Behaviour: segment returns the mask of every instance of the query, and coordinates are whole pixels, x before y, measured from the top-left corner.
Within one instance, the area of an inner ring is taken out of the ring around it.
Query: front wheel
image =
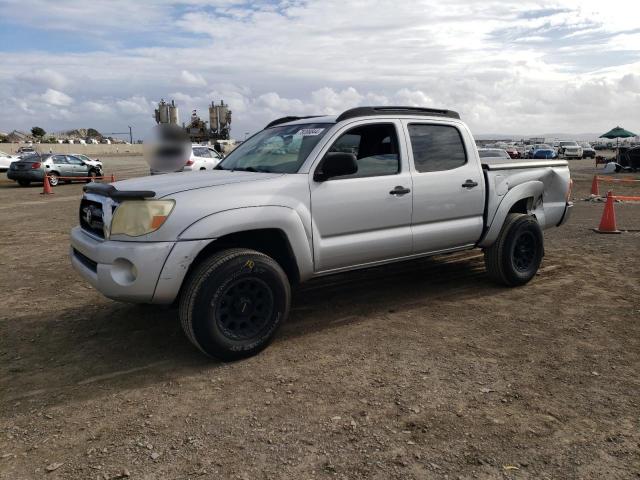
[[[291,296],[289,283],[286,275],[278,263],[268,256],[254,250],[242,249],[228,249],[214,254],[203,262],[191,272],[185,281],[179,304],[179,314],[184,331],[192,343],[207,355],[227,361],[248,357],[256,354],[268,345],[282,323],[288,316]]]
[[[536,219],[530,215],[513,213],[508,215],[499,236],[492,246],[485,250],[485,264],[488,274],[494,281],[509,286],[518,286],[523,285],[530,281],[538,271],[544,252],[544,248],[542,231]]]

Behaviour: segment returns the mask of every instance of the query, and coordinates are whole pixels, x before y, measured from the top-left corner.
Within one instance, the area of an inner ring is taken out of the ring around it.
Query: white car
[[[559,156],[563,156],[565,158],[582,158],[583,154],[583,150],[581,146],[577,142],[573,141],[560,141],[557,152]]]
[[[185,163],[180,168],[175,170],[176,172],[193,171],[200,171],[213,170],[220,162],[225,157],[212,147],[207,145],[192,145],[189,157]],[[172,147],[164,149],[164,156],[172,157],[179,161],[179,156],[176,158],[176,153],[179,149],[177,156],[188,152],[188,146],[186,152],[179,146],[177,150]],[[170,169],[162,168],[152,167],[149,174],[153,175],[167,173],[173,170],[177,166],[172,160]]]
[[[183,171],[213,170],[224,157],[212,147],[205,145],[193,145],[190,157],[182,170]]]
[[[103,170],[103,166],[102,162],[97,159],[94,160],[83,154],[71,153],[73,154],[68,154],[70,155],[78,158],[84,162],[86,164],[92,167],[93,167],[100,172],[104,171]]]
[[[5,172],[10,169],[9,168],[12,162],[20,160],[20,158],[16,156],[13,156],[4,152],[0,151],[0,172]]]

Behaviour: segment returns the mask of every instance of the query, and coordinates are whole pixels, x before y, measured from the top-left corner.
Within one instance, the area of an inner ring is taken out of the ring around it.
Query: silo
[[[169,105],[162,99],[158,105],[158,107],[155,111],[155,118],[157,123],[161,124],[165,124],[169,123]]]
[[[214,104],[214,102],[213,101],[209,107],[209,123],[210,129],[217,132],[219,127],[218,114],[217,108]]]
[[[220,104],[218,107],[218,113],[220,121],[220,127],[221,129],[228,128],[229,125],[228,125],[230,118],[228,107],[222,100]]]
[[[174,125],[178,125],[179,121],[179,112],[174,100],[172,100],[171,104],[168,108],[168,111],[169,123]]]

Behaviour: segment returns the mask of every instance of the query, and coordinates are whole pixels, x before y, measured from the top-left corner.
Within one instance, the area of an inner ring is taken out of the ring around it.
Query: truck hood
[[[159,198],[180,192],[191,190],[236,183],[241,183],[275,178],[284,174],[276,173],[264,173],[237,171],[218,170],[208,171],[182,172],[150,176],[131,179],[116,182],[112,185],[120,191],[141,191],[146,190],[155,192],[155,197]]]

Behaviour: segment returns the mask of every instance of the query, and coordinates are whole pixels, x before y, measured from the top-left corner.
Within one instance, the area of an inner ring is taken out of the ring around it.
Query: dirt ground
[[[488,282],[479,250],[317,280],[295,291],[292,314],[272,346],[257,357],[227,365],[206,359],[184,338],[174,310],[118,303],[102,297],[75,274],[68,260],[68,232],[75,223],[82,185],[60,185],[50,197],[40,196],[41,187],[20,188],[0,175],[0,345],[0,479],[102,479],[280,479],[466,479],[470,478],[629,479],[640,475],[640,232],[601,236],[589,230],[598,224],[604,204],[581,201],[589,192],[594,161],[575,161],[570,164],[576,182],[574,215],[565,227],[546,231],[546,256],[540,274],[527,286],[510,290]],[[104,158],[106,171],[121,178],[145,173],[142,157]],[[640,230],[640,204],[616,205],[619,227]]]

